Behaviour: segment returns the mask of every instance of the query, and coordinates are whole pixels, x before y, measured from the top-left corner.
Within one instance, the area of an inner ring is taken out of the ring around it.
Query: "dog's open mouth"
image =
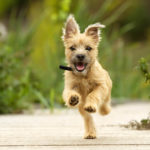
[[[75,67],[78,72],[81,72],[85,70],[87,64],[86,64],[82,62],[77,62],[79,63],[75,63]]]

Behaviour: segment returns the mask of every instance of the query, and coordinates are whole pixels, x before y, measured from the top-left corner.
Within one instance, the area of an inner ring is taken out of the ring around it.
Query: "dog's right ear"
[[[79,27],[73,16],[74,15],[69,15],[69,17],[68,17],[66,22],[65,27],[63,30],[63,34],[62,39],[65,40],[72,37],[73,36],[79,33],[80,32]]]
[[[101,23],[97,23],[95,24],[90,25],[85,29],[85,33],[87,37],[88,36],[92,38],[95,42],[95,43],[99,43],[97,42],[99,41],[101,37],[100,36],[100,30],[98,29],[105,28],[105,25],[99,24]]]

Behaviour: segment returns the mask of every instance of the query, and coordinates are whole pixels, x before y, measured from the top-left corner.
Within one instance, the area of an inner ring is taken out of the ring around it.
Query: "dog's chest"
[[[77,86],[79,91],[82,95],[87,95],[89,93],[95,88],[96,84],[94,81],[85,79],[82,79],[77,82]]]

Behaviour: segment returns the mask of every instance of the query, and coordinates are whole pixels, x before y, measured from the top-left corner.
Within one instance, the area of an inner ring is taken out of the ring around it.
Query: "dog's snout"
[[[85,55],[81,54],[78,54],[76,57],[81,61],[85,58]]]

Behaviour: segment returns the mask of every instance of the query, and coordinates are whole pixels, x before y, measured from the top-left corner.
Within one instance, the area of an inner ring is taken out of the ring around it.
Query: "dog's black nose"
[[[81,61],[85,58],[85,55],[81,54],[78,54],[76,57]]]

